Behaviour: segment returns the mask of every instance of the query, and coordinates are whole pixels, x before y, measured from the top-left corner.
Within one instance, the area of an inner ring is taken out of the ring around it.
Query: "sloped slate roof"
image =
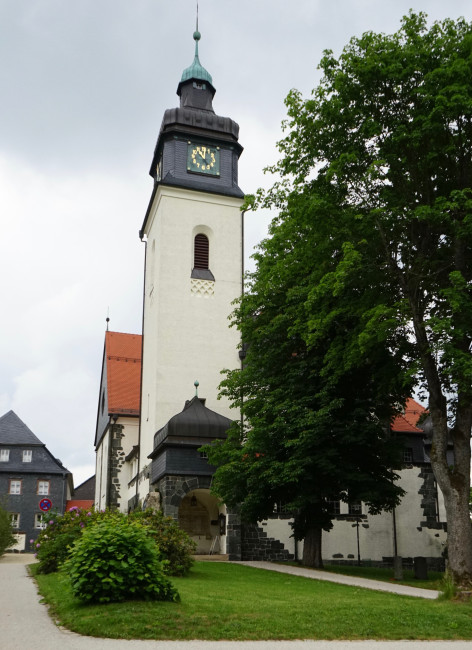
[[[15,445],[26,445],[30,446],[43,444],[37,437],[17,415],[11,410],[0,418],[0,444]]]
[[[140,395],[142,339],[141,335],[130,334],[107,331],[105,344],[107,375],[108,403],[108,412],[112,414],[119,413],[135,415],[139,415]]]

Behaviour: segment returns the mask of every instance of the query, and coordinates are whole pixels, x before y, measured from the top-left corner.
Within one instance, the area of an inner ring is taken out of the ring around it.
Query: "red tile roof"
[[[92,508],[94,504],[94,500],[81,500],[73,499],[71,500],[67,500],[66,505],[66,511],[70,511],[72,507],[73,508],[85,509],[87,510]]]
[[[416,425],[421,415],[425,414],[426,409],[412,398],[409,398],[406,403],[404,412],[395,417],[392,423],[392,431],[401,432],[409,432],[424,433]]]
[[[107,374],[108,406],[109,414],[118,414],[139,415],[140,399],[141,365],[141,353],[142,339],[141,335],[129,334],[106,331],[105,347]]]

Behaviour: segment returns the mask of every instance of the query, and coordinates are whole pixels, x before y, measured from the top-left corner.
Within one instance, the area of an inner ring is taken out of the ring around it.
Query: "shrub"
[[[107,517],[117,517],[120,513],[108,513],[90,510],[82,510],[74,508],[62,515],[56,512],[49,514],[46,528],[42,530],[36,541],[36,556],[39,561],[38,568],[38,573],[48,573],[55,572],[66,559],[74,542],[80,537],[83,529]]]
[[[150,509],[143,512],[139,511],[134,511],[129,515],[130,519],[139,522],[145,526],[149,534],[155,541],[163,558],[168,562],[165,565],[165,572],[170,575],[175,576],[181,576],[186,575],[192,566],[194,561],[192,556],[196,551],[196,544],[178,525],[172,518],[164,515],[162,511],[155,512]]]
[[[12,532],[10,517],[8,513],[0,506],[0,557],[4,554],[6,550],[15,544],[16,540]]]
[[[164,574],[157,547],[142,525],[135,521],[123,519],[103,520],[84,530],[81,536],[74,544],[69,557],[64,566],[70,577],[73,594],[82,601],[103,603],[133,599],[179,601],[178,593]]]

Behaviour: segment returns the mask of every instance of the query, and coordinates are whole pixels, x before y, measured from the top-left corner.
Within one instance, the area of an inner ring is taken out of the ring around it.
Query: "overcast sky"
[[[141,333],[144,246],[138,237],[152,189],[149,168],[164,109],[177,106],[176,88],[183,70],[193,62],[196,0],[79,0],[0,0],[0,283],[1,299],[0,376],[0,415],[12,409],[73,473],[76,486],[94,473],[94,437],[107,310],[112,331]],[[319,79],[317,66],[324,49],[331,48],[337,56],[351,37],[369,30],[393,33],[410,8],[426,11],[431,20],[463,16],[472,20],[472,3],[468,0],[199,0],[200,60],[213,77],[216,113],[234,118],[240,125],[240,141],[244,148],[240,161],[240,186],[247,194],[270,182],[261,169],[277,159],[275,144],[281,136],[280,124],[285,115],[283,100],[293,86],[307,96]],[[268,214],[255,214],[246,217],[246,250],[265,236]]]

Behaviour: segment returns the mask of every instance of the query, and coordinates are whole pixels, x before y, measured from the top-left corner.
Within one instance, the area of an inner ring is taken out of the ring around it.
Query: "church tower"
[[[238,185],[238,161],[242,148],[238,141],[239,127],[232,119],[216,115],[212,105],[215,92],[211,75],[200,63],[198,49],[200,34],[197,30],[193,36],[195,43],[195,55],[192,65],[183,71],[177,90],[181,106],[165,111],[149,173],[154,178],[154,188],[140,235],[146,242],[140,435],[140,469],[139,500],[156,490],[158,476],[151,476],[149,457],[154,451],[154,437],[184,406],[194,395],[194,382],[198,379],[202,405],[225,419],[238,417],[227,401],[217,399],[222,369],[238,367],[239,333],[231,327],[228,318],[233,309],[232,302],[241,295],[243,264],[243,235],[241,207],[244,196]]]

